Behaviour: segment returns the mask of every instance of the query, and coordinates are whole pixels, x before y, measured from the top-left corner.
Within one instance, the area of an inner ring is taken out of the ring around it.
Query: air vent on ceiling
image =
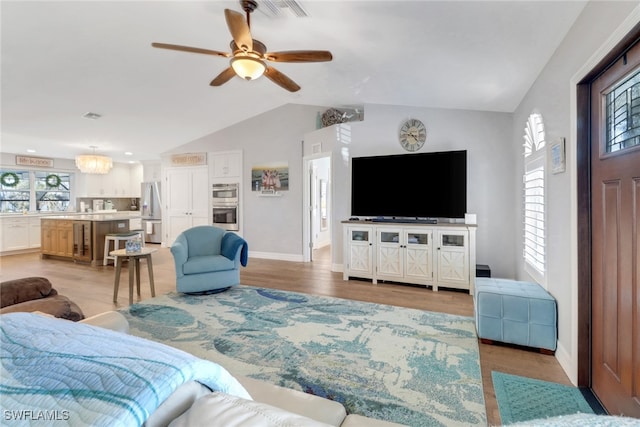
[[[300,3],[294,0],[259,0],[259,5],[257,10],[272,18],[279,17],[283,17],[290,14],[294,15],[296,17],[300,18],[309,16]]]
[[[84,114],[83,113],[82,117],[88,119],[92,120],[96,120],[102,117],[100,114],[95,113],[91,112],[88,112]]]

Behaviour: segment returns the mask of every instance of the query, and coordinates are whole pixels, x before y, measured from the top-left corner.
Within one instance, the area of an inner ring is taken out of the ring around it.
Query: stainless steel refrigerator
[[[161,187],[161,182],[143,182],[141,185],[141,201],[140,201],[142,221],[142,226],[145,231],[145,242],[158,243],[162,243],[162,218],[161,195],[160,189]]]

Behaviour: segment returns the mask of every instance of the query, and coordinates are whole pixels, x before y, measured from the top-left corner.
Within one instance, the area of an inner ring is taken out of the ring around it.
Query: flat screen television
[[[361,217],[388,217],[424,219],[431,218],[463,218],[467,210],[467,150],[352,158],[351,167],[351,215]]]

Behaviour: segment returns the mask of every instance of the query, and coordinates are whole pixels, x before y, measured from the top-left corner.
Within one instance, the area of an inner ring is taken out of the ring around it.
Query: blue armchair
[[[240,266],[246,266],[248,258],[248,247],[247,242],[235,233],[226,231],[220,228],[206,225],[207,226],[197,226],[186,230],[177,237],[170,249],[174,258],[176,274],[176,288],[178,292],[189,293],[210,293],[222,291],[240,283]]]

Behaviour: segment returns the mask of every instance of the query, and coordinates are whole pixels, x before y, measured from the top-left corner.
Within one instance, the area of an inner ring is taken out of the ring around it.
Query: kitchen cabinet
[[[475,226],[463,224],[446,224],[434,225],[420,224],[366,223],[362,221],[343,221],[344,258],[343,280],[347,280],[351,277],[370,278],[375,283],[380,280],[429,286],[436,292],[439,286],[467,290],[472,294],[475,278]]]
[[[40,217],[26,216],[20,217],[4,217],[0,219],[1,227],[0,252],[18,251],[39,248],[41,243]]]
[[[113,167],[108,174],[92,174],[78,173],[76,182],[78,197],[140,197],[140,184],[142,181],[142,166],[114,163]]]
[[[208,154],[208,159],[210,159],[211,169],[211,178],[217,182],[225,182],[225,178],[238,178],[241,176],[242,168],[242,151],[229,151],[227,152],[213,152]]]
[[[74,217],[65,216],[46,218],[41,219],[41,253],[43,258],[51,256],[73,259],[77,261],[89,262],[93,265],[102,265],[104,253],[105,235],[112,233],[121,233],[129,231],[129,215],[78,215]]]
[[[104,258],[104,252],[105,238],[106,234],[129,232],[129,223],[130,219],[118,219],[120,220],[102,221],[92,221],[92,265],[102,265]]]
[[[2,240],[1,238],[2,251],[11,251],[28,249],[30,247],[29,230],[30,232],[28,218],[18,217],[20,218],[2,218]]]
[[[91,221],[84,220],[86,221],[73,221],[73,257],[74,261],[88,262],[92,262],[92,225]]]
[[[40,217],[31,217],[28,219],[29,227],[29,248],[39,248],[41,245],[41,221]]]
[[[166,192],[167,200],[166,218],[167,224],[167,243],[169,246],[182,231],[197,225],[206,225],[211,223],[209,201],[211,197],[208,177],[209,171],[207,166],[197,167],[184,167],[168,168],[167,173],[167,188]]]
[[[142,218],[134,218],[129,220],[129,229],[132,230],[141,230],[142,228]]]
[[[135,164],[130,166],[130,175],[129,179],[130,195],[127,197],[132,197],[137,198],[141,197],[141,183],[144,182],[143,175],[143,166],[139,164]]]
[[[41,219],[41,253],[44,257],[48,255],[52,256],[73,258],[73,220],[65,220]]]

